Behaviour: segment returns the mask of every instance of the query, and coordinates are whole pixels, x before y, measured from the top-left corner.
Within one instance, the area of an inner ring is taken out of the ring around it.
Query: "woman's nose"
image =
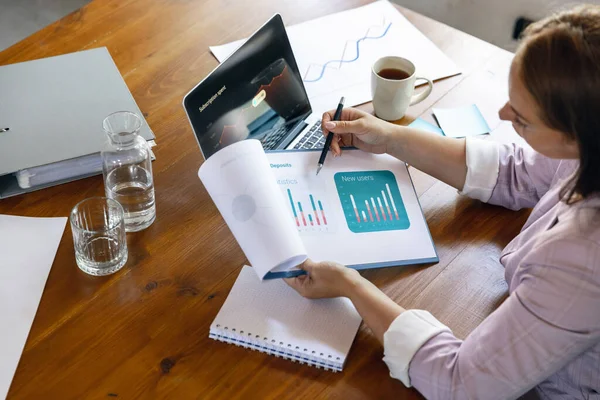
[[[512,121],[514,118],[514,114],[508,102],[499,110],[499,117],[501,120]]]

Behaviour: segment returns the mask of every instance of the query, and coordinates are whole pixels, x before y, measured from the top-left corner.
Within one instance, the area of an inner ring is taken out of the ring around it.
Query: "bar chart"
[[[299,231],[304,232],[327,232],[331,231],[329,216],[328,215],[329,211],[324,203],[323,196],[316,192],[296,187],[292,188],[289,187],[285,189],[285,193],[295,224]]]
[[[335,174],[334,178],[337,190],[343,209],[348,228],[355,233],[359,233],[409,229],[410,223],[394,174],[390,171],[362,171],[360,172],[340,172]]]

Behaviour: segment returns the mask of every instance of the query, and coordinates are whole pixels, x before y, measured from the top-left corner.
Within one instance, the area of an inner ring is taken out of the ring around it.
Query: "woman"
[[[403,309],[355,271],[331,262],[303,264],[307,275],[286,281],[300,293],[309,298],[348,297],[384,347],[384,359],[393,377],[415,387],[427,398],[457,398],[461,399],[516,398],[526,393],[541,398],[600,398],[600,382],[600,6],[587,5],[558,14],[530,26],[512,63],[509,82],[509,101],[500,111],[500,118],[509,121],[531,147],[506,146],[478,139],[456,140],[386,123],[358,110],[345,109],[340,122],[331,122],[331,112],[324,115],[323,128],[337,136],[330,149],[336,156],[341,154],[340,145],[352,145],[369,152],[390,154],[441,180],[473,198],[514,209],[533,206],[533,211],[519,235],[503,250],[500,261],[505,267],[510,297],[462,342],[427,311]]]

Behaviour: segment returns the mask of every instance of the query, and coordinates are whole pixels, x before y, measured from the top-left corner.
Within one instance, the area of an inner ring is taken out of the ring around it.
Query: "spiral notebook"
[[[311,300],[303,298],[282,280],[269,280],[261,281],[251,267],[244,266],[219,313],[211,325],[209,337],[216,340],[241,346],[298,362],[338,372],[342,370],[362,319],[350,301],[345,298]]]

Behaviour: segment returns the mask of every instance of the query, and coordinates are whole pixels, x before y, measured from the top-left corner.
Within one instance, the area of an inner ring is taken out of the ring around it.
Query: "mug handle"
[[[421,102],[427,98],[431,93],[433,88],[433,84],[432,81],[426,78],[422,77],[417,77],[415,81],[418,80],[424,80],[426,81],[428,86],[425,90],[418,94],[413,95],[411,99],[410,105],[412,106],[413,105]]]

